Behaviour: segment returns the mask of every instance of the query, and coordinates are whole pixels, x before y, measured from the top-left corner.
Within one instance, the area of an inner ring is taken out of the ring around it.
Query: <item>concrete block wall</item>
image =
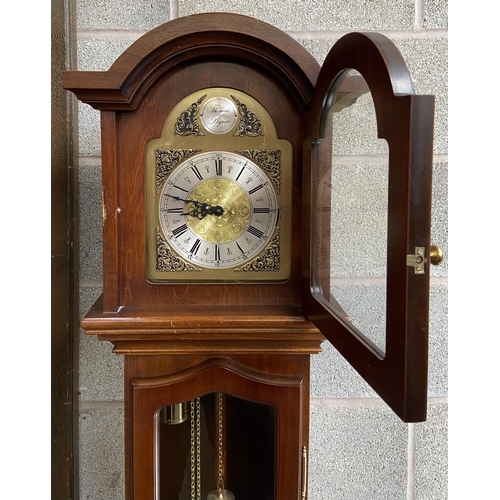
[[[428,421],[418,424],[403,424],[328,343],[323,344],[324,352],[312,358],[312,386],[309,484],[309,500],[441,500],[447,498],[447,261],[440,267],[433,269],[431,280],[429,395]],[[436,94],[436,113],[434,155],[432,238],[447,253],[447,39],[447,0],[384,0],[373,2],[362,0],[255,0],[251,4],[238,0],[159,0],[155,1],[121,0],[76,0],[78,70],[106,70],[126,47],[147,31],[171,19],[200,12],[221,11],[250,15],[270,23],[285,31],[302,44],[322,63],[328,51],[337,39],[347,32],[372,30],[382,32],[398,46],[409,66],[417,94]],[[80,341],[80,499],[85,500],[124,500],[123,444],[123,358],[112,354],[111,345],[81,333]],[[79,104],[80,232],[80,310],[82,317],[102,291],[102,253],[99,114],[90,107]]]

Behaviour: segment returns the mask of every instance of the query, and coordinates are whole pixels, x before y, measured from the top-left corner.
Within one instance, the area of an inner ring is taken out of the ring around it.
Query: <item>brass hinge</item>
[[[302,475],[301,496],[301,500],[306,500],[307,494],[307,474],[308,470],[307,459],[307,450],[306,446],[303,446],[302,451]]]

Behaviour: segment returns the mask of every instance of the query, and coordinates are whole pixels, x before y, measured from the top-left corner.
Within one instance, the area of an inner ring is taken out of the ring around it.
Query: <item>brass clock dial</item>
[[[147,219],[147,278],[151,283],[284,282],[290,277],[291,259],[291,220],[292,148],[289,142],[277,138],[273,122],[266,109],[250,96],[234,89],[211,88],[201,90],[183,99],[169,114],[164,125],[161,138],[149,140],[146,150]]]
[[[180,164],[170,176],[160,193],[159,218],[162,231],[172,249],[182,258],[194,265],[209,269],[226,268],[239,266],[259,255],[271,240],[276,227],[279,210],[275,193],[265,173],[253,162],[241,155],[228,152],[211,151],[199,154]]]

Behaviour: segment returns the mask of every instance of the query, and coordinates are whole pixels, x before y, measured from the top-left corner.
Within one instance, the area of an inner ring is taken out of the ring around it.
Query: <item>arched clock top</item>
[[[382,78],[379,71],[378,80],[389,86],[395,96],[413,94],[414,90],[410,73],[404,60],[401,54],[394,44],[384,35],[377,33],[360,33],[354,32],[346,35],[340,39],[333,47],[327,58],[329,60],[335,60],[342,64],[340,61],[348,62],[351,58],[353,65],[352,67],[363,73],[368,73],[367,77],[370,78],[371,68],[380,65],[378,69],[385,69],[385,74]],[[353,47],[357,47],[356,51],[345,52],[348,47]],[[343,56],[341,60],[340,56],[341,52]]]
[[[204,13],[180,18],[161,25],[142,36],[127,49],[122,54],[107,71],[67,71],[63,73],[63,87],[73,92],[79,100],[101,110],[135,110],[148,89],[160,78],[178,65],[200,59],[239,62],[244,65],[256,66],[266,73],[274,75],[285,87],[300,111],[307,106],[311,98],[320,66],[311,54],[297,42],[280,30],[262,21],[236,14],[220,13]]]
[[[386,37],[379,33],[360,33],[352,32],[339,39],[332,48],[324,62],[316,84],[316,93],[311,104],[311,116],[316,117],[310,122],[311,126],[310,133],[311,137],[323,137],[323,132],[325,113],[329,106],[329,99],[333,99],[337,82],[341,79],[345,72],[351,70],[356,70],[366,82],[373,98],[376,111],[380,137],[383,137],[384,120],[383,116],[386,110],[392,106],[401,106],[402,104],[398,98],[404,96],[411,96],[415,94],[409,70],[401,54],[392,42]],[[352,97],[353,103],[359,95],[353,92]]]

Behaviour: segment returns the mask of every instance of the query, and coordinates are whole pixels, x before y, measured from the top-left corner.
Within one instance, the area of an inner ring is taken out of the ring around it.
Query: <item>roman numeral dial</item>
[[[201,152],[181,163],[173,170],[163,184],[159,198],[158,215],[161,228],[167,242],[179,256],[197,266],[213,269],[226,269],[239,266],[253,259],[266,249],[277,224],[279,212],[276,193],[265,172],[255,163],[240,154],[222,151]]]

